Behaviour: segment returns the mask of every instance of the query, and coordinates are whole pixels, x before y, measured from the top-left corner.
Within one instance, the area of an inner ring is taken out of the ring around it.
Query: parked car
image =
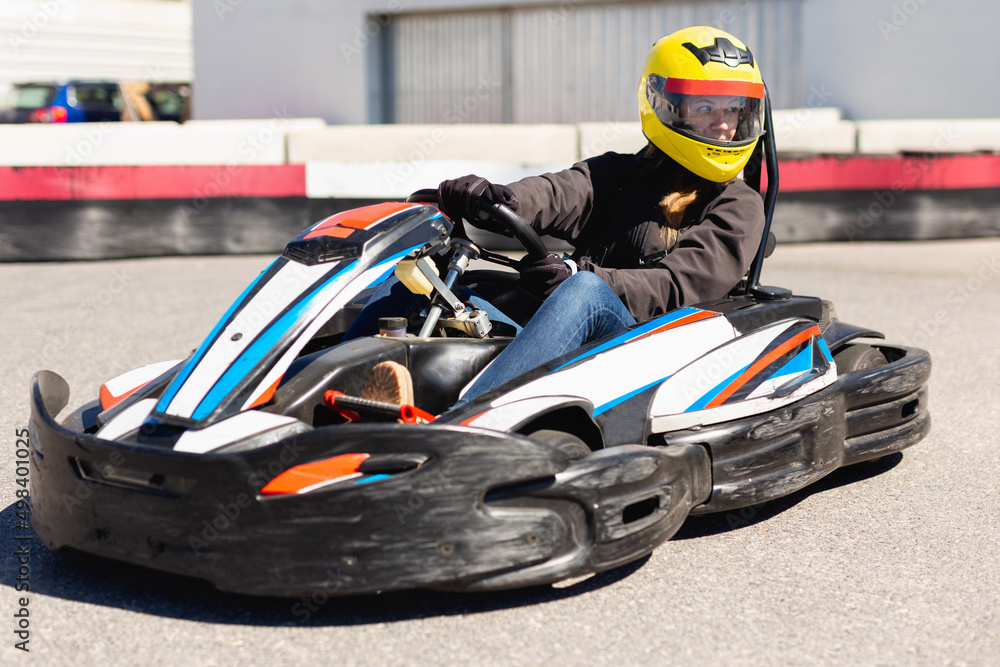
[[[0,123],[65,123],[134,120],[169,120],[181,122],[187,119],[190,88],[187,84],[150,84],[142,82],[116,82],[75,80],[61,83],[21,83],[13,85],[6,107],[0,111]]]
[[[63,83],[27,83],[15,84],[11,92],[9,108],[1,112],[0,120],[9,123],[59,123],[105,121],[120,121],[123,106],[122,95],[118,84],[114,82],[71,81]]]

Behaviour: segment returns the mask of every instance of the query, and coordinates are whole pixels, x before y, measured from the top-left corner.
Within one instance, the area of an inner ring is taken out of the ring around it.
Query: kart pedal
[[[368,421],[391,421],[395,420],[407,424],[420,424],[432,422],[436,417],[417,407],[409,404],[400,405],[386,402],[374,401],[363,398],[350,396],[336,390],[329,390],[324,395],[324,400],[327,406],[336,411],[351,422]]]

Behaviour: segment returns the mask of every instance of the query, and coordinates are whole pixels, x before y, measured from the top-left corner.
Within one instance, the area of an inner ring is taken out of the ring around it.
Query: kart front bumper
[[[31,452],[32,517],[36,534],[52,549],[65,547],[207,580],[220,589],[251,594],[298,596],[321,592],[338,595],[420,587],[465,590],[488,590],[545,583],[618,566],[647,554],[676,532],[693,507],[707,500],[711,485],[709,456],[697,445],[668,448],[625,446],[597,452],[573,464],[555,447],[516,435],[450,426],[351,425],[320,428],[234,453],[194,455],[157,447],[112,442],[64,428],[53,418],[67,403],[68,386],[57,374],[42,371],[32,383]],[[335,484],[315,491],[286,495],[261,495],[262,486],[289,467],[350,452],[374,452],[400,458],[399,470],[367,484]]]

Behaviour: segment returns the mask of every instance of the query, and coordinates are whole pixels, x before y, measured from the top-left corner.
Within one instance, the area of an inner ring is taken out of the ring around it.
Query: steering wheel
[[[527,253],[527,259],[534,260],[541,259],[549,254],[540,236],[514,211],[505,205],[494,203],[484,198],[480,204],[480,215],[484,214],[505,228],[520,243]],[[425,203],[438,206],[437,189],[422,189],[415,192],[407,198],[407,202]],[[461,236],[466,236],[462,220],[453,221]],[[483,259],[490,259],[485,254]]]

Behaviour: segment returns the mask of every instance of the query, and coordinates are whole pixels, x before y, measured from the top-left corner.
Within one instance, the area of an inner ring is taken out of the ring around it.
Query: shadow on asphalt
[[[30,542],[14,541],[16,521],[14,504],[0,511],[1,541],[6,560],[0,584],[14,589],[18,584],[18,565],[13,555],[16,545],[30,544],[29,595],[41,595],[166,617],[211,623],[268,626],[353,626],[441,616],[475,614],[558,601],[595,591],[623,580],[642,568],[649,556],[562,588],[546,586],[487,593],[459,593],[435,591],[408,591],[370,595],[330,598],[323,591],[307,598],[263,598],[220,592],[203,580],[164,573],[77,552],[51,552],[35,537]],[[738,510],[689,518],[673,540],[703,538],[761,523],[818,493],[877,476],[897,466],[903,455],[897,453],[882,459],[837,470],[815,484],[779,500]],[[19,529],[18,538],[30,534]]]
[[[680,540],[705,537],[736,530],[763,522],[795,506],[812,495],[869,479],[884,473],[897,466],[902,460],[904,454],[897,452],[877,460],[860,463],[838,469],[816,482],[796,492],[772,501],[724,512],[689,517],[671,540]]]

